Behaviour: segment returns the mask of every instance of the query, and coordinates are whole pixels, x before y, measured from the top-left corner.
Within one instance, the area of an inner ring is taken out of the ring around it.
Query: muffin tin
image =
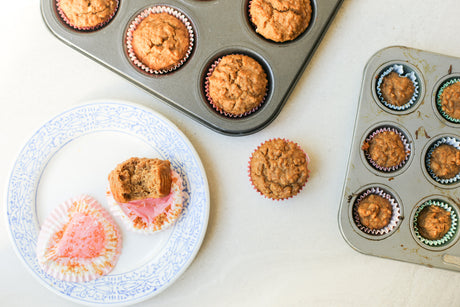
[[[447,183],[434,180],[427,169],[425,160],[431,146],[439,140],[448,137],[460,140],[460,124],[449,121],[442,116],[436,105],[437,94],[443,83],[460,76],[460,58],[447,56],[400,46],[395,46],[380,50],[369,60],[364,70],[362,83],[354,132],[338,217],[339,227],[346,242],[357,251],[370,255],[415,263],[440,268],[460,271],[460,246],[458,224],[452,238],[444,244],[436,244],[428,245],[417,236],[414,223],[419,206],[430,200],[447,202],[458,217],[460,202],[460,180]],[[389,232],[375,235],[363,232],[357,225],[353,216],[353,207],[359,196],[369,189],[379,189],[391,195],[400,205],[400,220]],[[405,164],[393,171],[383,172],[369,164],[361,147],[368,134],[377,128],[386,126],[397,128],[409,141],[410,155]],[[415,74],[418,82],[418,96],[410,107],[402,110],[391,109],[381,102],[377,93],[377,84],[380,75],[394,65],[402,65],[404,70]]]
[[[44,20],[51,32],[66,44],[108,68],[204,125],[220,133],[230,135],[246,135],[263,129],[278,115],[318,45],[343,0],[312,0],[312,18],[306,31],[295,40],[284,43],[275,43],[267,40],[257,34],[248,18],[248,0],[231,1],[225,0],[210,0],[206,1],[190,0],[138,1],[120,0],[118,11],[112,20],[105,26],[95,31],[77,31],[65,24],[57,13],[54,0],[41,0],[41,11]],[[155,5],[169,6],[183,13],[191,22],[195,35],[195,44],[190,57],[183,66],[173,72],[159,76],[149,75],[132,65],[127,55],[125,40],[127,28],[131,22],[142,10]],[[262,107],[250,115],[240,118],[228,118],[218,113],[207,103],[204,92],[204,78],[210,66],[217,58],[230,53],[239,53],[251,56],[260,62],[266,71],[269,79],[269,87],[267,97]]]

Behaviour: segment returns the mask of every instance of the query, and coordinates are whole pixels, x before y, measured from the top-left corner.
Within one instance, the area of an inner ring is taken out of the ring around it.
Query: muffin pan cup
[[[294,41],[280,44],[268,41],[255,32],[248,18],[248,0],[235,1],[221,0],[205,1],[165,0],[160,2],[141,0],[134,1],[120,0],[117,13],[109,23],[97,31],[83,32],[71,28],[64,23],[57,13],[54,0],[41,0],[41,12],[45,23],[55,36],[69,46],[108,68],[209,128],[223,134],[236,136],[254,133],[262,129],[274,120],[281,110],[313,54],[343,0],[312,0],[313,15],[307,30]],[[126,30],[130,23],[142,10],[155,5],[169,6],[183,13],[190,21],[195,33],[195,45],[189,58],[183,66],[173,72],[159,76],[152,76],[143,72],[132,64],[127,55],[126,44]],[[263,106],[255,112],[243,118],[229,118],[220,114],[207,103],[204,91],[204,79],[211,64],[219,57],[231,53],[240,53],[252,56],[261,63],[266,70],[269,83],[269,91]]]
[[[440,115],[436,105],[436,94],[442,81],[448,76],[457,75],[460,70],[460,58],[447,56],[400,46],[393,46],[381,50],[371,57],[364,70],[353,137],[338,215],[339,228],[346,242],[354,249],[365,254],[445,269],[460,271],[460,245],[457,232],[449,244],[436,247],[421,246],[414,234],[412,216],[419,204],[429,200],[440,200],[448,203],[458,212],[460,201],[460,183],[446,185],[434,181],[426,170],[425,155],[430,145],[437,139],[450,136],[459,139],[460,125],[449,122]],[[371,238],[357,228],[353,219],[351,207],[361,192],[371,187],[378,188],[392,192],[401,207],[401,219],[398,229],[386,237],[378,240]],[[362,142],[371,128],[389,124],[401,130],[407,135],[411,148],[411,157],[401,169],[392,173],[383,173],[370,167],[361,150]],[[390,110],[380,102],[375,90],[379,75],[387,67],[396,63],[405,65],[416,71],[419,78],[419,100],[410,108],[403,111]]]

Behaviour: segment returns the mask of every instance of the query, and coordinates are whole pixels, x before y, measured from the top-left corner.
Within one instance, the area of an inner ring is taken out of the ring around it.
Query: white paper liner
[[[38,236],[36,251],[39,265],[45,272],[57,279],[72,282],[82,282],[92,280],[107,274],[113,269],[121,252],[122,241],[121,234],[118,227],[109,214],[95,199],[87,195],[81,195],[70,199],[61,204],[53,210],[44,222]],[[105,233],[105,247],[99,256],[92,258],[58,257],[55,250],[60,239],[56,238],[56,235],[64,230],[76,213],[82,213],[92,217],[102,225]]]
[[[377,95],[382,103],[387,107],[391,109],[399,111],[403,111],[410,108],[417,100],[419,95],[419,86],[418,82],[417,77],[414,71],[412,71],[405,73],[403,65],[394,64],[390,67],[380,74],[376,87]],[[414,93],[411,99],[405,104],[401,106],[397,106],[390,103],[385,100],[382,93],[380,88],[382,84],[384,77],[388,75],[393,71],[397,73],[401,77],[405,77],[409,78],[412,82],[414,86]]]
[[[131,218],[125,213],[113,197],[109,187],[107,189],[106,194],[109,207],[113,215],[121,219],[128,229],[134,232],[148,235],[164,229],[172,225],[177,220],[181,213],[183,208],[183,202],[184,202],[182,189],[183,189],[181,176],[177,172],[173,171],[171,173],[172,180],[171,189],[172,196],[170,208],[166,212],[166,216],[161,224],[151,223],[147,225],[143,225],[135,224]]]
[[[177,69],[183,65],[187,60],[189,58],[193,48],[194,44],[195,37],[191,22],[189,20],[185,15],[178,11],[170,7],[166,6],[162,6],[158,5],[158,6],[149,7],[139,14],[130,24],[126,34],[126,44],[128,56],[132,63],[144,71],[150,74],[159,75],[168,73],[173,71]],[[186,27],[189,34],[189,46],[187,51],[185,55],[181,61],[175,65],[166,69],[155,70],[149,67],[140,61],[137,57],[133,49],[132,45],[133,33],[142,20],[151,14],[155,14],[157,13],[167,13],[177,18],[183,22]]]
[[[403,144],[405,149],[406,155],[405,159],[399,164],[391,167],[383,167],[377,164],[371,157],[367,149],[363,152],[368,162],[376,169],[383,172],[390,172],[395,171],[399,169],[404,166],[407,162],[411,153],[410,146],[408,141],[402,132],[395,128],[391,127],[384,127],[373,131],[364,141],[368,143],[378,134],[384,132],[393,132],[399,135]]]
[[[353,219],[357,227],[362,231],[367,234],[371,235],[380,236],[389,233],[396,228],[401,220],[401,212],[400,207],[392,195],[377,187],[372,187],[361,194],[355,201],[353,205]],[[361,224],[361,223],[357,209],[360,201],[361,201],[370,194],[374,194],[382,197],[388,200],[392,207],[392,216],[389,223],[384,227],[380,229],[371,229]]]
[[[431,158],[431,156],[434,150],[438,147],[444,144],[453,146],[454,147],[459,150],[460,150],[460,141],[455,138],[451,137],[443,137],[435,142],[435,143],[431,145],[426,155],[425,164],[427,170],[429,174],[435,181],[440,183],[443,184],[451,184],[457,182],[460,178],[460,173],[459,173],[454,177],[446,179],[439,178],[433,171],[430,166]]]

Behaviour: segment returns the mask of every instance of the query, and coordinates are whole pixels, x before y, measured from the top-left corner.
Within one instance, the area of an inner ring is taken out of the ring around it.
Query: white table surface
[[[368,59],[381,48],[392,45],[402,45],[460,57],[459,18],[460,0],[363,0],[345,1],[303,75],[279,116],[263,131],[244,137],[229,137],[216,133],[185,116],[112,72],[60,42],[48,31],[41,18],[38,0],[4,2],[0,15],[2,33],[0,53],[0,186],[5,187],[11,166],[25,142],[45,121],[69,108],[89,100],[108,99],[129,100],[152,108],[174,122],[192,142],[201,158],[208,176],[211,199],[211,208],[208,229],[203,244],[193,263],[173,285],[158,295],[137,306],[364,306],[373,305],[424,306],[460,306],[460,273],[364,255],[353,250],[343,239],[338,228],[337,217],[352,135],[363,69]],[[247,178],[247,164],[250,154],[258,144],[272,137],[283,137],[298,142],[311,157],[310,178],[305,188],[296,197],[281,203],[264,199],[252,189]],[[22,264],[13,249],[7,233],[6,218],[0,218],[0,306],[76,306],[41,286]]]

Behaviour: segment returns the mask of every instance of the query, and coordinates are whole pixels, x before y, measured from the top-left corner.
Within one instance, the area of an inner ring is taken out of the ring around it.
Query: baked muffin
[[[305,153],[296,143],[282,139],[272,139],[259,146],[253,153],[249,163],[249,173],[252,184],[260,193],[269,198],[277,200],[286,199],[296,195],[303,187],[307,180],[309,171],[307,170],[308,158]]]
[[[110,208],[114,215],[122,219],[129,229],[133,231],[145,234],[150,234],[163,229],[173,224],[179,217],[183,207],[182,180],[179,174],[170,168],[170,162],[166,160],[133,157],[117,165],[110,173],[108,177],[109,181],[109,186],[107,190],[107,198]]]
[[[448,179],[453,178],[460,173],[460,150],[451,145],[446,144],[442,144],[434,149],[431,153],[430,158],[429,167],[433,172],[436,177],[443,179]]]
[[[419,233],[425,238],[431,240],[438,240],[442,238],[449,230],[451,226],[451,214],[446,210],[438,206],[431,205],[425,207],[420,213],[417,220]]]
[[[82,30],[89,30],[98,28],[110,21],[114,15],[118,7],[118,0],[57,0],[57,8],[61,16],[66,23],[72,27]]]
[[[385,76],[382,81],[380,88],[382,95],[385,101],[390,104],[396,106],[402,106],[409,102],[413,96],[415,92],[415,87],[412,81],[408,77],[402,76],[393,71]]]
[[[193,44],[193,31],[186,17],[180,13],[170,8],[160,6],[150,8],[141,13],[133,22],[127,33],[127,38],[128,52],[132,61],[138,66],[148,72],[157,74],[171,71],[176,69],[184,63],[190,55]]]
[[[373,165],[380,170],[387,171],[394,170],[401,166],[407,159],[410,152],[405,145],[405,142],[401,134],[397,133],[394,129],[379,129],[363,142],[362,149],[370,162]]]
[[[381,229],[389,224],[393,213],[392,206],[389,201],[381,196],[374,194],[370,194],[360,201],[357,207],[357,211],[361,224],[366,227],[370,229]]]
[[[221,58],[216,65],[212,67],[206,81],[206,91],[208,99],[215,109],[228,116],[241,116],[249,114],[259,107],[264,100],[267,90],[268,81],[267,76],[262,66],[254,59],[248,56],[239,54],[231,54]]]
[[[449,85],[443,89],[439,97],[439,103],[442,111],[449,117],[455,120],[460,120],[460,81],[456,81],[456,82]]]
[[[290,41],[296,38],[306,30],[310,22],[312,14],[312,9],[310,0],[251,0],[249,6],[249,14],[251,21],[256,28],[256,32],[266,38],[275,42],[283,42]]]

